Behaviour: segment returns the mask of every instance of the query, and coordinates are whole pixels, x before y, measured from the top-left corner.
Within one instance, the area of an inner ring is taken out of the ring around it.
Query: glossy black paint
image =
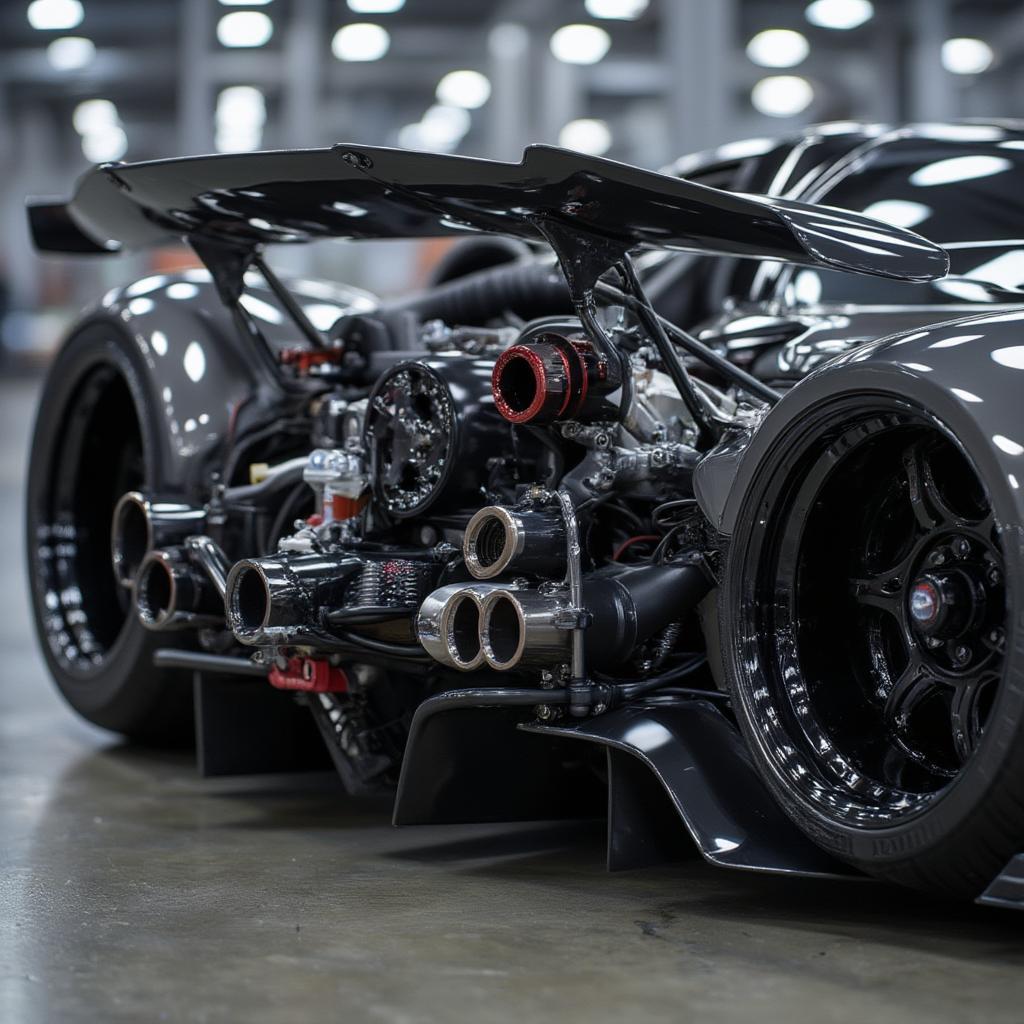
[[[301,242],[323,237],[355,238],[428,237],[487,231],[558,242],[563,233],[600,239],[623,251],[642,245],[816,264],[906,280],[931,280],[945,274],[948,260],[940,248],[909,232],[839,210],[812,208],[786,199],[736,195],[622,164],[546,146],[528,147],[520,164],[341,144],[330,149],[203,157],[101,167],[85,175],[67,208],[67,219],[86,238],[107,251],[159,244],[184,235],[195,241],[210,239],[246,251],[273,242]],[[37,247],[60,252],[69,245],[69,230],[47,231],[60,218],[51,204],[31,219]]]
[[[153,275],[107,293],[76,325],[76,331],[95,323],[130,338],[144,368],[136,383],[146,404],[162,423],[156,439],[163,449],[159,459],[165,473],[165,485],[192,497],[201,491],[204,473],[225,454],[225,443],[248,428],[255,428],[302,401],[304,392],[291,390],[273,362],[272,354],[288,346],[307,346],[270,290],[250,280],[240,303],[257,324],[268,347],[254,346],[251,339],[239,336],[234,320],[221,302],[207,270],[190,270],[179,274]],[[374,309],[376,299],[363,291],[320,282],[294,281],[291,286],[298,300],[324,324],[353,311]]]
[[[443,692],[425,700],[415,711],[410,728],[394,805],[393,820],[396,825],[600,817],[604,812],[604,792],[592,772],[578,758],[566,757],[564,745],[550,737],[533,735],[516,729],[516,724],[529,717],[534,701],[543,700],[543,691],[484,686]]]
[[[855,873],[813,845],[790,824],[764,788],[736,729],[714,705],[706,701],[688,699],[633,705],[571,725],[522,724],[519,729],[535,734],[590,742],[638,759],[655,775],[704,859],[717,866],[774,873],[835,877],[857,877]],[[623,817],[624,808],[613,808],[609,820],[609,848],[613,851],[618,841],[612,829],[628,829],[634,826]]]

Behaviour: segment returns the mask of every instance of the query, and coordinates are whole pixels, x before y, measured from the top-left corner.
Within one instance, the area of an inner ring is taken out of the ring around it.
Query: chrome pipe
[[[138,491],[130,491],[123,495],[115,506],[111,523],[111,556],[115,577],[121,586],[131,589],[143,561],[150,552],[179,545],[187,536],[201,532],[206,520],[206,511],[178,502],[155,500]]]
[[[151,551],[145,557],[137,572],[133,590],[136,610],[140,620],[147,629],[161,631],[223,625],[223,601],[207,577],[192,566],[183,547]]]
[[[421,603],[416,622],[416,632],[420,643],[430,656],[447,667],[463,671],[471,671],[484,665],[484,656],[481,645],[481,627],[484,598],[495,589],[507,589],[496,584],[478,583],[446,585],[434,591]]]

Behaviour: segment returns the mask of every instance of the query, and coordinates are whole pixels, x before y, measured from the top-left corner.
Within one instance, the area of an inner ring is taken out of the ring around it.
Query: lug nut
[[[992,629],[988,635],[989,642],[994,645],[998,645],[1003,642],[1004,635],[1003,630],[997,627]]]
[[[946,561],[946,555],[944,551],[940,550],[935,550],[930,555],[928,559],[929,564],[934,565],[943,565]]]
[[[962,667],[966,665],[970,662],[972,654],[970,648],[965,645],[956,645],[952,652],[952,660],[957,667]]]
[[[962,537],[958,537],[953,541],[952,548],[955,555],[960,558],[965,558],[970,554],[971,546],[968,540]]]
[[[988,570],[987,577],[988,582],[993,586],[998,585],[1001,581],[1001,572],[994,566]]]

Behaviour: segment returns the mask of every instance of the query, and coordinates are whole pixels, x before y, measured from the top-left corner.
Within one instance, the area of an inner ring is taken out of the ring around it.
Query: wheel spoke
[[[923,666],[912,661],[895,681],[887,694],[884,712],[885,718],[895,733],[901,738],[905,738],[910,717],[926,697],[932,693],[937,684]]]
[[[904,451],[902,459],[908,485],[908,493],[914,515],[920,527],[926,531],[931,531],[943,526],[955,524],[959,519],[945,501],[935,482],[929,462],[920,442],[915,442]]]
[[[893,572],[871,577],[854,578],[850,581],[853,598],[859,604],[881,610],[897,618],[900,617],[902,602],[901,588],[902,577]]]
[[[980,738],[984,725],[981,714],[981,696],[986,686],[994,683],[995,677],[982,677],[964,681],[956,687],[951,701],[950,715],[953,743],[956,754],[961,764],[969,758],[975,749]]]

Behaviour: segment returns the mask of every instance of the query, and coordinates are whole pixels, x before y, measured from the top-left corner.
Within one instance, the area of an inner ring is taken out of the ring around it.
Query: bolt
[[[536,714],[537,718],[543,721],[550,720],[553,716],[553,709],[548,705],[540,705],[536,707]]]
[[[1003,630],[998,627],[992,629],[988,635],[989,642],[994,645],[998,645],[1002,643],[1004,636]]]
[[[957,667],[962,667],[966,665],[970,662],[972,655],[970,648],[965,645],[958,645],[953,648],[952,655],[952,660]]]
[[[952,544],[952,548],[955,555],[960,558],[965,558],[970,554],[971,546],[968,540],[963,537],[956,537]]]
[[[945,563],[946,559],[946,555],[944,551],[940,549],[941,550],[936,550],[931,553],[928,559],[929,564],[934,565],[941,565]]]
[[[1001,574],[998,568],[992,566],[987,573],[987,579],[990,584],[994,586],[998,585],[1001,581]]]
[[[927,647],[931,649],[935,649],[942,646],[942,642],[939,638],[935,637],[928,637],[925,641]]]

